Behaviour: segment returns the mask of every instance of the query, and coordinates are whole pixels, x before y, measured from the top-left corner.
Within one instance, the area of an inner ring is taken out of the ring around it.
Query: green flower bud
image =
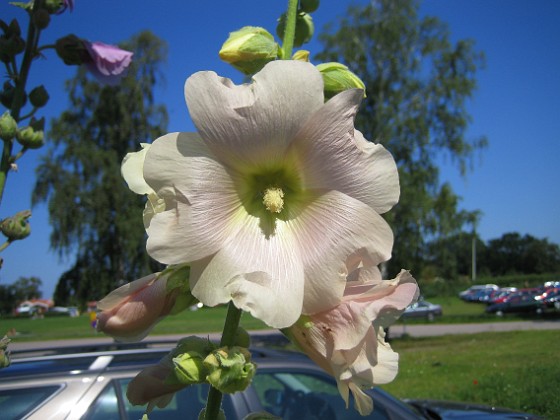
[[[216,344],[215,344],[208,339],[196,336],[189,336],[179,340],[176,347],[172,353],[174,357],[186,352],[193,351],[204,355],[205,357],[217,348]]]
[[[8,81],[6,81],[3,86],[3,89],[1,93],[0,91],[0,101],[4,107],[9,108],[13,107],[12,106],[15,90],[14,86]],[[24,97],[24,102],[23,104],[24,106],[27,99],[26,94]]]
[[[89,54],[82,40],[75,35],[71,34],[57,40],[55,44],[55,49],[58,55],[66,65],[81,65],[89,60]]]
[[[204,363],[209,372],[206,380],[215,388],[224,393],[232,393],[245,390],[250,383],[255,373],[256,365],[250,362],[251,356],[248,350],[240,347],[235,346],[233,347],[225,347],[215,350],[205,358]]]
[[[0,341],[0,369],[7,367],[11,364],[10,358],[10,354],[7,348],[11,340],[6,336],[4,336]]]
[[[196,384],[204,382],[209,372],[208,371],[203,362],[206,356],[196,351],[188,351],[172,359],[174,367],[175,376],[181,384],[188,385]]]
[[[12,216],[5,219],[0,222],[0,231],[11,241],[23,239],[30,235],[31,229],[28,220],[31,216],[31,210],[24,210],[26,211],[21,211]]]
[[[311,13],[317,10],[319,6],[320,1],[318,0],[300,0],[299,4],[300,8],[300,10],[307,13]]]
[[[297,14],[296,21],[296,26],[294,38],[294,47],[299,47],[305,43],[310,41],[314,33],[314,24],[311,15],[301,12]],[[278,37],[281,39],[284,39],[286,20],[286,14],[282,14],[278,20],[278,24],[276,29]]]
[[[225,412],[220,408],[220,410],[216,419],[217,420],[226,420]],[[204,420],[206,415],[206,408],[202,409],[200,413],[199,412],[198,420]]]
[[[44,145],[44,130],[35,130],[31,125],[17,131],[16,136],[17,141],[24,147],[31,149],[38,149]]]
[[[0,138],[5,141],[9,141],[13,139],[17,132],[17,123],[7,110],[0,118]]]
[[[307,50],[298,50],[293,54],[292,59],[294,60],[307,62],[311,61],[309,60],[310,52]]]
[[[32,106],[39,108],[45,106],[49,99],[49,95],[44,86],[40,85],[32,90],[29,94],[29,99]]]
[[[325,98],[328,99],[345,90],[356,88],[362,89],[364,92],[364,97],[366,96],[364,84],[360,78],[349,70],[344,64],[333,62],[316,65],[317,68],[323,76]]]
[[[280,47],[274,40],[273,36],[265,29],[260,27],[252,27],[246,26],[237,31],[230,33],[229,37],[223,45],[219,53],[220,58],[245,74],[253,74],[259,71],[268,63],[276,59],[279,53]]]
[[[33,13],[33,21],[36,27],[41,30],[47,28],[50,22],[50,15],[48,11],[44,9],[40,8],[42,9],[35,10]]]

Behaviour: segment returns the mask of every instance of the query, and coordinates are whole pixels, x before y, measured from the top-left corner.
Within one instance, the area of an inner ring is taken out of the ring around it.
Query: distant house
[[[54,301],[50,299],[32,299],[21,302],[16,308],[15,311],[15,316],[31,316],[37,314],[43,314],[49,310],[49,308],[54,307]]]

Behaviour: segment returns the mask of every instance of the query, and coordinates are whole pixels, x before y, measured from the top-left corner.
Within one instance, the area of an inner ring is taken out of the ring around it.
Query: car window
[[[119,401],[122,405],[122,409],[126,414],[125,419],[136,420],[141,419],[145,411],[145,406],[132,406],[126,397],[126,390],[131,378],[112,381],[97,398],[87,413],[83,418],[85,420],[103,420],[124,418],[120,415],[119,406]],[[172,420],[176,419],[187,420],[198,420],[199,413],[205,407],[208,393],[208,385],[203,384],[201,385],[188,387],[175,394],[175,395],[167,406],[163,408],[155,408],[149,416],[149,420]],[[230,395],[224,395],[222,403],[222,407],[228,419],[235,419],[236,417]]]
[[[353,407],[352,397],[347,410],[343,400],[340,396],[335,382],[329,378],[314,374],[297,372],[292,373],[286,372],[261,372],[257,371],[252,384],[264,410],[285,420],[315,419],[319,420],[360,420],[364,419]],[[385,408],[379,404],[375,404],[374,414],[366,418],[382,420],[390,418]]]
[[[5,390],[0,391],[0,412],[3,420],[16,420],[22,418],[31,412],[43,402],[56,393],[63,386],[55,385],[46,386]]]

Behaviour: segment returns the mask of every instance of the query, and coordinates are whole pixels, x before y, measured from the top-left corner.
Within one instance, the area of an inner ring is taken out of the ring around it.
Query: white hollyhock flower
[[[346,259],[357,251],[366,253],[375,265],[390,258],[393,238],[392,231],[379,214],[387,211],[398,201],[399,189],[396,165],[390,154],[380,145],[368,143],[354,127],[354,118],[363,94],[361,90],[344,91],[324,104],[322,77],[312,64],[294,61],[274,61],[253,77],[253,83],[238,86],[212,72],[199,72],[188,78],[185,87],[186,102],[198,133],[170,133],[154,141],[145,156],[143,176],[150,189],[165,202],[165,211],[155,212],[149,222],[147,250],[152,257],[165,264],[189,263],[191,267],[190,285],[192,294],[207,306],[214,306],[232,300],[235,305],[276,328],[290,327],[303,313],[314,313],[336,306],[343,295],[347,277]]]

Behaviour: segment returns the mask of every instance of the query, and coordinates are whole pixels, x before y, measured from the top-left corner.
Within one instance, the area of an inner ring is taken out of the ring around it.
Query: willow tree
[[[352,6],[340,21],[327,27],[320,37],[325,50],[316,57],[320,61],[336,61],[344,63],[364,81],[367,93],[356,121],[356,127],[364,133],[366,138],[375,139],[391,151],[399,167],[401,190],[400,202],[387,216],[395,230],[395,244],[389,272],[395,273],[400,267],[412,268],[418,275],[423,266],[425,244],[430,239],[455,232],[467,221],[467,215],[452,204],[457,202],[449,196],[454,192],[447,186],[442,187],[439,178],[438,157],[446,156],[456,163],[461,173],[465,174],[475,151],[485,146],[485,137],[468,139],[465,132],[471,119],[465,107],[476,87],[475,74],[483,63],[483,55],[475,50],[474,42],[469,39],[451,43],[448,25],[433,17],[420,17],[418,2],[411,0],[378,0],[363,6]],[[442,206],[441,202],[448,202],[450,206]]]
[[[166,57],[166,44],[150,32],[142,32],[120,47],[134,52],[133,62],[126,77],[116,86],[103,86],[80,68],[74,78],[68,81],[69,108],[53,121],[49,137],[53,145],[43,157],[37,171],[37,179],[33,194],[33,204],[47,201],[52,233],[50,239],[51,247],[62,255],[75,256],[75,264],[59,280],[55,293],[57,303],[82,303],[100,298],[121,283],[132,280],[151,271],[151,262],[145,251],[145,233],[141,216],[145,199],[130,192],[122,178],[120,171],[121,162],[126,153],[137,150],[140,142],[148,142],[166,132],[167,114],[165,107],[155,102],[153,90],[156,84],[162,81],[160,66]]]

